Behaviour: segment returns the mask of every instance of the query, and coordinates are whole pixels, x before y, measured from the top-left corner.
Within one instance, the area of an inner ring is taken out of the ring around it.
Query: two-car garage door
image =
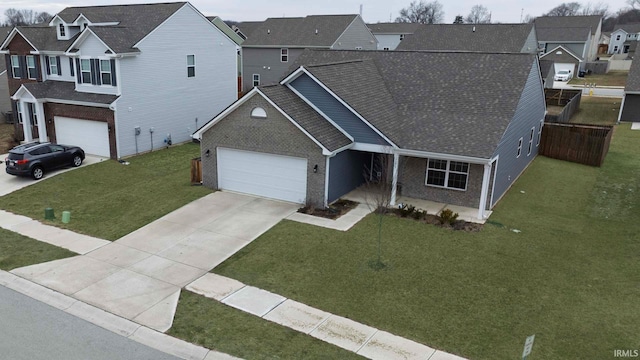
[[[223,148],[217,148],[217,157],[218,188],[223,189],[297,203],[304,203],[306,198],[307,178],[307,159],[301,158]]]
[[[55,126],[56,142],[60,144],[79,146],[88,154],[110,157],[110,151],[108,131],[108,123],[96,121],[54,116]]]

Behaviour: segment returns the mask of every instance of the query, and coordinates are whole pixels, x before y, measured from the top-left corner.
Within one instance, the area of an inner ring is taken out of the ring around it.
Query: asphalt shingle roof
[[[581,27],[553,28],[540,28],[536,27],[536,30],[538,41],[551,42],[584,42],[588,40],[589,36],[590,28],[586,27]]]
[[[631,65],[626,84],[625,89],[626,92],[640,92],[640,61],[634,60]],[[635,53],[640,55],[640,43],[639,41],[637,46],[636,44],[636,49]]]
[[[596,32],[602,18],[600,15],[590,15],[588,16],[544,16],[535,18],[534,23],[537,30],[544,28],[589,28],[593,36]]]
[[[253,31],[260,25],[264,22],[262,21],[244,21],[246,22],[241,22],[236,25],[244,35],[248,38]]]
[[[619,24],[615,25],[614,30],[614,31],[620,29],[621,29],[630,34],[633,33],[640,33],[640,23],[629,23],[627,24]]]
[[[350,144],[352,141],[314,110],[306,103],[285,86],[276,85],[264,86],[258,89],[262,92],[312,136],[322,144],[328,150],[333,151]]]
[[[515,53],[499,54],[468,52],[352,51],[312,51],[306,50],[296,61],[295,67],[302,65],[398,146],[405,149],[487,158],[491,157],[514,115],[536,55]],[[500,88],[500,96],[486,90]]]
[[[104,104],[110,104],[116,100],[119,96],[112,95],[89,93],[75,91],[75,83],[71,82],[55,81],[45,81],[47,82],[27,83],[23,84],[29,92],[37,99],[50,99],[67,100],[81,102]]]
[[[377,34],[412,34],[422,25],[417,23],[376,23],[374,24],[367,24],[372,33]]]
[[[454,50],[488,52],[521,52],[533,28],[533,24],[431,24],[421,26],[411,35],[407,35],[395,50]],[[530,52],[536,52],[534,47]]]
[[[70,40],[57,40],[56,30],[55,28],[43,25],[35,25],[33,26],[21,26],[17,27],[19,32],[23,34],[32,45],[39,51],[65,51],[77,37],[77,35]]]
[[[269,18],[255,27],[247,36],[247,40],[243,43],[243,47],[248,46],[276,46],[299,47],[329,47],[333,45],[340,36],[355,19],[358,15],[313,15],[302,18],[301,17],[293,18]],[[238,25],[242,31],[243,24]]]

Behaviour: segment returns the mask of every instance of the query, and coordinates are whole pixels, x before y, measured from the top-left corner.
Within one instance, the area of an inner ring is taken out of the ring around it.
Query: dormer
[[[55,27],[56,31],[57,39],[60,40],[69,40],[78,33],[78,30],[71,24],[66,23],[63,19],[56,15],[50,22],[48,26]]]

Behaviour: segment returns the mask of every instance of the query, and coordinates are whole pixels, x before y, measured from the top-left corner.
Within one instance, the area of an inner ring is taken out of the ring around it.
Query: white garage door
[[[94,121],[54,116],[57,144],[80,146],[87,154],[109,157],[110,153],[108,130],[108,124],[105,122]]]
[[[307,176],[307,159],[255,152],[218,148],[217,155],[218,187],[222,189],[298,203],[304,203],[306,198]]]
[[[576,76],[575,71],[575,64],[573,63],[555,63],[554,66],[555,73],[554,74],[561,70],[570,70],[571,72],[572,77],[574,77]]]

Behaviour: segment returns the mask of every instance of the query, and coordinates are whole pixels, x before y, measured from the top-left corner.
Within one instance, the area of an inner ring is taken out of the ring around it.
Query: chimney
[[[359,10],[359,14],[361,18],[362,17],[363,11],[363,4],[360,4]]]
[[[474,26],[473,25],[472,32],[475,32],[476,31],[476,27]]]

